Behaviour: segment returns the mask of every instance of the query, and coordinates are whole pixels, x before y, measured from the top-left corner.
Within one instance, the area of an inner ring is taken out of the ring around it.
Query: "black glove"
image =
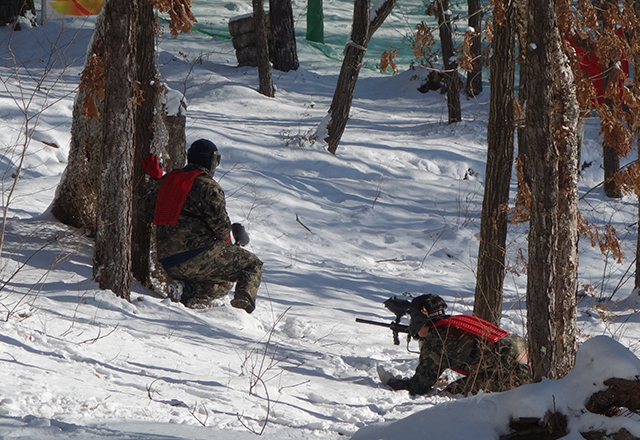
[[[244,227],[244,226],[239,223],[233,223],[231,226],[231,231],[236,245],[245,246],[250,243],[250,239]]]

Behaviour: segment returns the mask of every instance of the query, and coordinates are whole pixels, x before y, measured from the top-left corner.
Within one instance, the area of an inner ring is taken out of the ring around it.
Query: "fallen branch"
[[[296,222],[297,222],[309,232],[312,234],[314,233],[306,226],[301,222],[297,214],[296,215]]]

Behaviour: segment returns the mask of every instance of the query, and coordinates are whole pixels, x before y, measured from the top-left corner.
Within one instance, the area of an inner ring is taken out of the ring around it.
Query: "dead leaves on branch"
[[[398,68],[394,61],[397,56],[397,49],[393,48],[389,48],[388,50],[385,50],[381,56],[380,67],[384,73],[390,67],[394,75],[398,74]]]
[[[193,23],[197,21],[194,15],[191,11],[191,0],[151,0],[153,5],[162,13],[168,13],[170,17],[170,31],[173,36],[177,37],[179,33],[189,33],[193,27]]]
[[[100,117],[100,112],[101,102],[105,97],[105,81],[104,48],[102,42],[98,42],[91,48],[94,52],[82,72],[80,80],[80,92],[84,94],[82,100],[81,113],[86,117],[88,124]],[[191,10],[191,0],[150,0],[153,5],[160,13],[168,13],[170,17],[170,32],[176,38],[180,32],[187,33],[191,31],[193,23],[197,21]],[[135,93],[136,101],[138,105],[144,100],[141,89],[137,86]]]
[[[624,253],[622,249],[621,242],[617,236],[615,227],[609,223],[604,226],[604,230],[586,220],[582,214],[579,214],[578,219],[578,231],[580,235],[589,239],[592,247],[598,246],[603,255],[610,253],[617,263],[622,263],[622,259],[624,258]]]
[[[97,51],[93,55],[83,70],[81,75],[79,88],[80,93],[84,94],[81,108],[81,112],[87,120],[87,123],[91,123],[95,119],[100,119],[99,103],[95,99],[104,100],[105,96],[104,58],[100,45],[96,45]]]

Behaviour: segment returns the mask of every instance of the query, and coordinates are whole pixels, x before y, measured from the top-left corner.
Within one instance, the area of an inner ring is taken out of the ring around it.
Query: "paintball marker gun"
[[[407,312],[411,303],[411,301],[394,296],[383,302],[384,306],[396,316],[395,320],[390,323],[386,323],[357,318],[356,317],[356,322],[361,323],[380,326],[390,328],[393,333],[394,344],[399,346],[399,333],[409,333],[409,325],[400,324],[401,319]]]

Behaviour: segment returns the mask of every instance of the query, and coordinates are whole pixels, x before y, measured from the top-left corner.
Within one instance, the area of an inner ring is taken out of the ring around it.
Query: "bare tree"
[[[139,95],[136,100],[137,110],[135,114],[135,150],[133,164],[133,189],[135,202],[132,211],[132,267],[133,275],[139,282],[147,287],[151,287],[150,278],[150,266],[149,261],[151,237],[151,226],[146,219],[144,211],[145,185],[145,175],[141,162],[151,151],[151,147],[154,139],[154,119],[157,114],[158,102],[158,82],[155,60],[155,39],[157,24],[152,4],[146,0],[138,0],[138,22],[136,34],[135,68],[136,80],[139,85]]]
[[[578,165],[576,131],[579,111],[575,93],[574,77],[562,48],[555,0],[528,0],[529,19],[527,29],[526,61],[527,65],[527,101],[525,133],[530,155],[531,185],[531,209],[527,290],[527,324],[529,343],[529,353],[534,380],[539,381],[543,377],[554,379],[564,376],[572,367],[575,362],[577,274],[577,177]]]
[[[636,38],[640,37],[640,29],[637,23],[640,22],[640,0],[634,0],[631,5],[634,16],[634,24],[633,29],[627,32],[629,33],[628,37]],[[638,295],[640,295],[640,235],[639,233],[637,238],[636,259],[636,267],[634,283],[634,291]],[[635,51],[634,55],[631,60],[633,71],[636,72],[634,76],[634,89],[638,92],[640,85],[640,75],[637,74],[640,70],[640,51]],[[638,216],[640,220],[640,188],[636,188],[636,194],[639,200],[639,209]],[[640,128],[636,128],[636,137],[638,140],[639,145],[640,143]],[[640,163],[640,149],[638,152],[638,160]]]
[[[473,314],[492,323],[499,326],[502,309],[502,293],[505,270],[505,257],[508,220],[506,208],[509,199],[514,149],[514,103],[515,53],[515,6],[513,1],[500,1],[495,3],[494,20],[494,35],[492,41],[492,53],[490,69],[490,104],[487,134],[488,149],[487,154],[485,187],[482,212],[476,288]]]
[[[353,25],[350,38],[344,50],[344,57],[331,105],[328,113],[327,132],[327,137],[324,139],[328,146],[328,151],[335,154],[347,122],[359,74],[369,41],[375,32],[379,28],[395,6],[396,0],[386,0],[370,15],[370,0],[355,0],[354,5]]]
[[[274,97],[274,92],[271,71],[271,66],[269,54],[269,50],[267,33],[265,19],[265,14],[263,0],[253,0],[253,14],[257,54],[259,81],[259,92],[264,95],[270,97]]]
[[[273,38],[273,53],[271,57],[273,60],[275,69],[280,71],[287,72],[291,70],[296,70],[299,66],[295,36],[293,13],[291,0],[269,0],[269,6],[270,25]]]
[[[450,124],[462,121],[461,113],[460,92],[460,81],[458,77],[457,62],[455,55],[452,36],[452,31],[451,12],[449,8],[449,0],[435,0],[431,5],[433,12],[436,16],[438,21],[445,80],[447,87],[448,123]]]
[[[473,97],[481,93],[483,89],[482,84],[482,69],[484,64],[482,54],[482,39],[481,26],[483,14],[482,9],[481,0],[468,0],[468,24],[473,30],[474,34],[472,38],[471,52],[472,60],[472,70],[468,71],[467,76],[467,81],[465,91],[467,95]]]
[[[103,126],[101,117],[104,104],[104,17],[100,14],[96,21],[94,33],[89,49],[88,49],[77,95],[74,101],[70,148],[67,165],[52,204],[52,213],[59,221],[77,228],[86,228],[93,234],[96,220],[98,180],[101,171],[98,156],[103,139]]]
[[[135,75],[136,29],[138,14],[138,4],[129,0],[108,0],[104,6],[104,88],[103,141],[99,157],[103,168],[98,181],[98,206],[94,255],[94,272],[99,280],[100,288],[112,290],[116,295],[129,300],[132,279],[131,264],[131,242],[133,193],[132,189],[135,128],[135,108],[139,90]]]
[[[172,35],[191,30],[194,17],[190,10],[190,0],[139,0],[135,2],[108,0],[104,11],[98,18],[74,105],[71,142],[68,164],[52,207],[53,214],[61,221],[75,227],[87,228],[96,235],[95,268],[102,288],[108,288],[128,299],[132,267],[141,282],[148,285],[149,251],[150,231],[141,214],[141,203],[133,204],[133,187],[138,201],[143,196],[144,176],[140,161],[150,150],[150,144],[163,142],[158,134],[167,119],[163,117],[159,101],[155,65],[155,40],[156,23],[153,13],[154,6],[171,16],[170,27]],[[184,145],[184,119],[178,115],[174,123],[183,133],[168,133],[169,141]],[[136,241],[132,247],[134,205],[135,209]],[[183,163],[183,156],[175,161]]]

